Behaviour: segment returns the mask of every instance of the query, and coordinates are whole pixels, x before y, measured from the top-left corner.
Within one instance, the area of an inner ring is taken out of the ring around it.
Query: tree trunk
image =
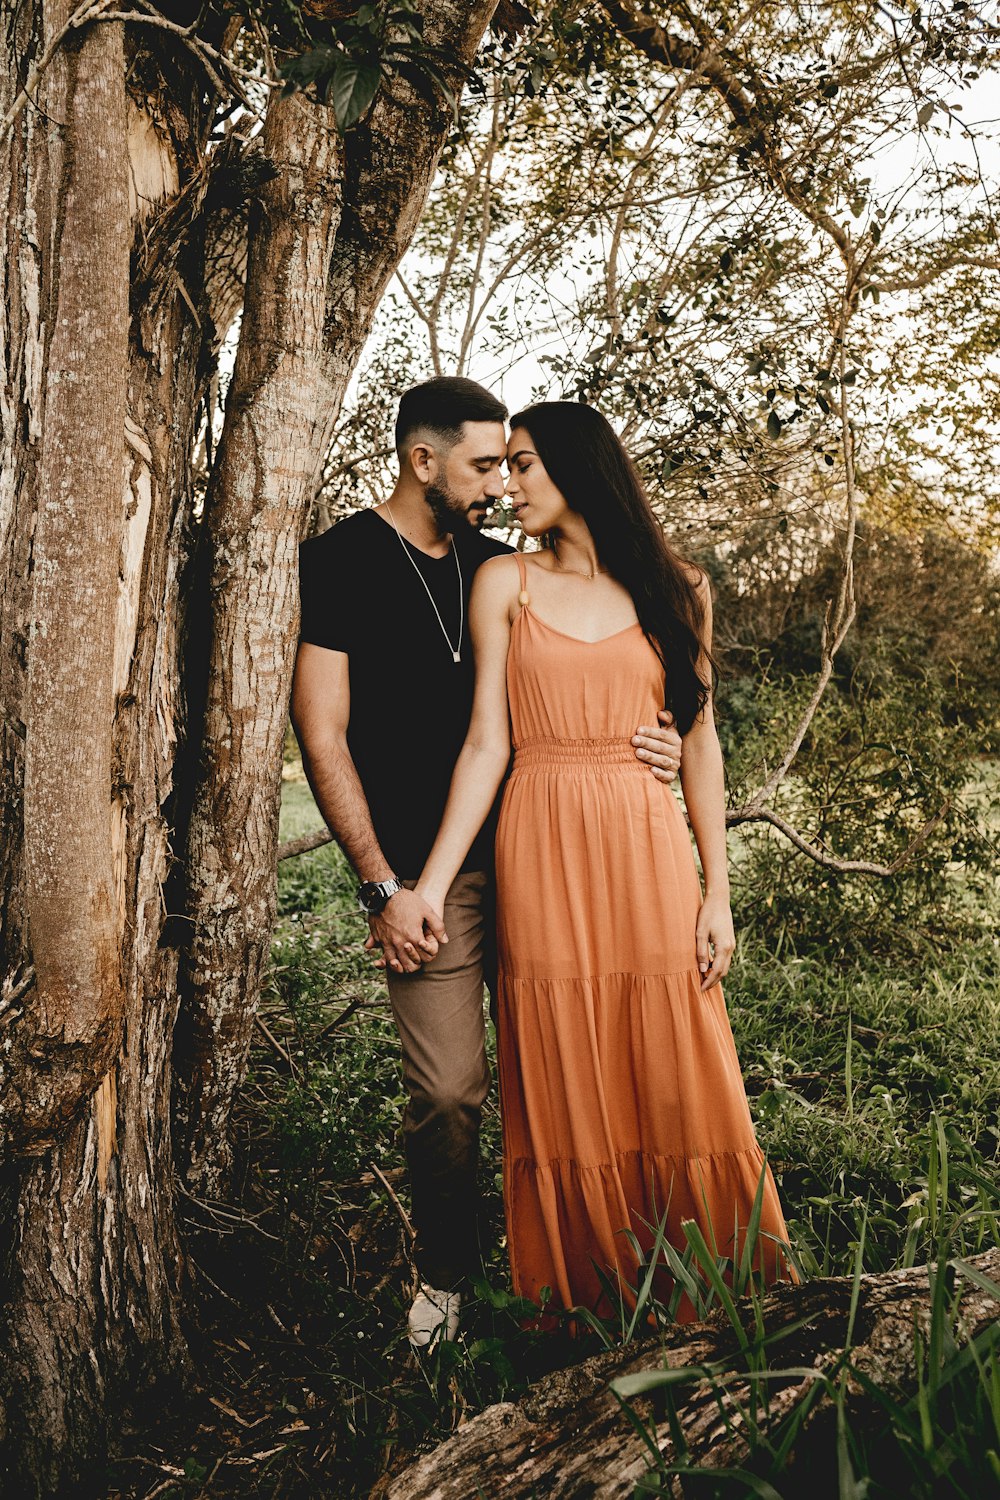
[[[245,1067],[255,1002],[268,953],[275,912],[274,861],[283,741],[296,617],[296,548],[339,396],[325,381],[323,354],[325,291],[330,254],[340,218],[341,143],[331,111],[296,94],[286,99],[272,93],[262,138],[263,159],[275,169],[251,218],[246,301],[220,447],[205,506],[198,594],[190,620],[192,667],[200,664],[205,688],[190,687],[203,718],[188,725],[200,761],[187,843],[187,911],[194,925],[186,956],[186,1002],[178,1038],[178,1062],[186,1080],[181,1108],[188,1185],[195,1191],[219,1195],[228,1163],[228,1125],[232,1099]]]
[[[225,1195],[231,1156],[228,1127],[234,1095],[245,1074],[250,1036],[274,919],[276,847],[281,755],[297,630],[296,554],[340,404],[368,335],[378,303],[416,228],[451,120],[450,109],[395,76],[384,84],[369,117],[337,147],[328,115],[302,99],[271,102],[263,152],[277,170],[251,229],[246,305],[218,460],[210,488],[205,535],[207,686],[186,859],[190,941],[185,960],[179,1067],[185,1083],[180,1119],[189,1190],[198,1195]],[[495,0],[437,0],[425,7],[427,42],[449,60],[445,70],[456,93],[495,8]]]
[[[2,1073],[6,1140],[21,1137],[35,1150],[52,1141],[103,1077],[117,1048],[122,1017],[119,945],[119,882],[112,840],[112,763],[114,638],[108,628],[107,603],[116,594],[121,501],[125,476],[124,428],[128,334],[128,216],[123,39],[120,24],[88,33],[79,46],[61,54],[47,78],[47,101],[66,127],[38,144],[47,179],[33,204],[35,237],[19,246],[25,303],[20,310],[32,324],[22,349],[26,358],[44,346],[44,366],[27,373],[32,388],[23,392],[35,421],[33,520],[18,550],[29,566],[13,591],[21,611],[4,622],[24,643],[17,685],[24,739],[17,766],[23,794],[23,905],[17,925],[30,931],[34,1025],[16,1027]],[[68,3],[53,6],[53,25],[65,21]]]
[[[13,1495],[70,1494],[100,1460],[128,1395],[182,1368],[169,1116],[170,1040],[176,1008],[176,958],[160,941],[169,851],[167,816],[179,710],[177,622],[191,500],[190,457],[198,402],[202,337],[188,304],[198,298],[199,260],[174,251],[170,275],[156,288],[144,284],[129,323],[129,253],[191,169],[208,119],[202,95],[183,68],[125,54],[120,25],[105,23],[70,35],[0,149],[0,190],[4,204],[0,513],[0,684],[3,700],[3,799],[0,805],[0,1054],[8,1233],[5,1314],[0,1353],[0,1490]],[[23,6],[2,44],[0,111],[72,7]],[[142,107],[125,93],[126,71]]]
[[[540,1381],[522,1401],[491,1406],[384,1488],[384,1500],[475,1500],[485,1494],[520,1500],[542,1495],[554,1500],[627,1500],[653,1465],[651,1452],[608,1389],[609,1381],[642,1372],[723,1362],[726,1369],[745,1371],[731,1324],[720,1315],[705,1323],[674,1326],[658,1339],[604,1353]],[[928,1269],[863,1276],[850,1346],[852,1364],[879,1386],[888,1402],[909,1400],[917,1388],[914,1326],[927,1327],[930,1305]],[[852,1278],[825,1278],[795,1287],[781,1286],[764,1299],[764,1325],[768,1336],[782,1335],[770,1358],[774,1369],[811,1367],[821,1374],[835,1371],[850,1334]],[[746,1423],[738,1414],[752,1405],[750,1382],[738,1380],[725,1388],[728,1421],[723,1419],[716,1387],[704,1380],[673,1389],[691,1467],[734,1469],[748,1462]],[[835,1472],[832,1401],[825,1395],[811,1410],[787,1465],[787,1494],[816,1493],[818,1476]],[[999,1297],[966,1281],[961,1304],[961,1343],[970,1340],[1000,1318]],[[760,1413],[761,1393],[757,1386],[758,1431],[771,1433],[810,1392],[815,1381],[800,1375],[772,1388],[766,1418]],[[670,1424],[645,1396],[629,1400],[665,1464],[678,1461]],[[873,1429],[885,1412],[857,1381],[848,1382],[847,1416],[852,1430]],[[993,1249],[970,1263],[1000,1286],[1000,1251]]]

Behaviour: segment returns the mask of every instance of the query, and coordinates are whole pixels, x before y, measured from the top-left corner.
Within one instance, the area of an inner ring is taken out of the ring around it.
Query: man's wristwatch
[[[382,882],[364,882],[359,886],[357,894],[359,909],[369,916],[376,916],[382,913],[392,896],[403,889],[402,882],[394,877]]]

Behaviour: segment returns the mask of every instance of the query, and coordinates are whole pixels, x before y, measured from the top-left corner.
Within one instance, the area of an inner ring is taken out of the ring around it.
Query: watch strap
[[[395,875],[382,882],[363,882],[357,890],[359,908],[368,915],[379,915],[384,909],[391,897],[403,888],[403,883]]]

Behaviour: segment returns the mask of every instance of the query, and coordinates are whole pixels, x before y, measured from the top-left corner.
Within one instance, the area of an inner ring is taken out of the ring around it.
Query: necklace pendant
[[[456,663],[460,663],[461,659],[460,651],[453,649],[452,653],[453,657],[453,661]]]

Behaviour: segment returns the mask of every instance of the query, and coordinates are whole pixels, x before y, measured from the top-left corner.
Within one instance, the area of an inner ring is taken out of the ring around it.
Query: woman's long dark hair
[[[691,570],[667,543],[634,464],[609,422],[595,408],[568,400],[535,404],[510,418],[511,429],[525,428],[548,474],[569,505],[582,516],[590,529],[601,565],[628,590],[634,602],[639,622],[663,664],[665,676],[665,701],[681,734],[686,734],[706,704],[710,687],[699,673],[705,612]],[[709,670],[715,666],[708,654]]]

